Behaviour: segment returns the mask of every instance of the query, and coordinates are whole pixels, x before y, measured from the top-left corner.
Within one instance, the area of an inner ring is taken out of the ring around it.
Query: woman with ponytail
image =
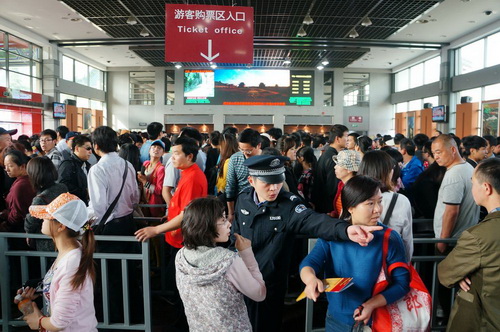
[[[46,311],[42,313],[34,302],[32,302],[33,312],[23,317],[31,329],[42,331],[59,331],[86,332],[97,331],[97,321],[95,315],[93,293],[93,286],[95,279],[95,268],[93,258],[93,254],[95,247],[94,234],[90,228],[85,203],[76,196],[65,192],[59,196],[48,205],[42,206],[38,205],[29,207],[31,215],[37,218],[43,219],[42,233],[51,237],[58,252],[57,258],[45,276],[43,282],[43,298]],[[24,288],[22,298],[35,299],[34,288]]]

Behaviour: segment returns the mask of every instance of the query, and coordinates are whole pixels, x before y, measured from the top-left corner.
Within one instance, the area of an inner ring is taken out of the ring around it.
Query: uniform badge
[[[250,213],[250,212],[244,209],[242,209],[240,210],[242,214],[247,215],[251,214]]]
[[[297,199],[298,197],[295,195],[291,195],[290,198],[291,201],[293,201]]]
[[[272,221],[281,220],[281,216],[270,216],[270,220]]]
[[[273,168],[274,168],[280,165],[281,162],[280,161],[277,157],[276,159],[273,159],[270,164],[269,166]]]
[[[305,205],[301,204],[299,206],[298,204],[295,208],[295,212],[297,213],[300,213],[306,210],[308,208]]]

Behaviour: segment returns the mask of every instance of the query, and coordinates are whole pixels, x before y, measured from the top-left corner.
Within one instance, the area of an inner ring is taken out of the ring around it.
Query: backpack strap
[[[385,216],[383,222],[383,224],[387,226],[390,219],[392,215],[396,202],[398,198],[398,194],[397,193],[393,193],[392,198]]]

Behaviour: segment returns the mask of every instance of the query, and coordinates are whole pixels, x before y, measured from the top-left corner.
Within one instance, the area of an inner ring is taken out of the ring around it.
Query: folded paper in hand
[[[341,292],[349,287],[354,284],[353,279],[354,278],[328,278],[323,280],[323,283],[325,288],[325,292]],[[297,302],[305,298],[306,296],[305,291],[300,294],[296,300]]]

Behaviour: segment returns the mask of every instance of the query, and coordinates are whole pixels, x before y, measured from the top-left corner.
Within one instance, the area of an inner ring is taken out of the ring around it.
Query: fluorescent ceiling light
[[[349,36],[351,38],[355,38],[359,37],[359,35],[355,28],[354,28],[350,31]]]
[[[140,35],[143,37],[148,37],[150,34],[148,30],[147,30],[144,26],[140,32]]]
[[[301,37],[305,37],[307,34],[303,27],[301,27],[298,32],[297,35],[297,36]]]
[[[361,25],[367,27],[365,26],[370,26],[372,25],[372,21],[368,18],[370,17],[366,17],[362,20]]]
[[[309,14],[307,14],[303,21],[303,24],[308,25],[310,25],[314,23],[313,19],[312,18]]]
[[[131,16],[127,19],[126,23],[130,25],[134,25],[137,24],[137,19],[133,16]]]

